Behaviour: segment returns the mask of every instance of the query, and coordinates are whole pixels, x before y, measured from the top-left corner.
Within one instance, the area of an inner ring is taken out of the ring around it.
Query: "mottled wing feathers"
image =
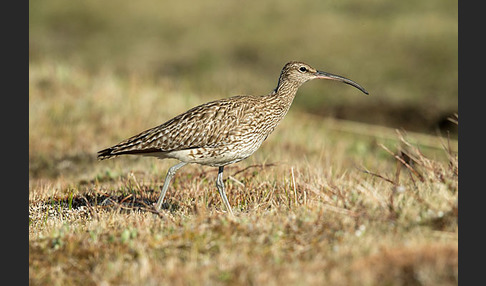
[[[125,154],[142,154],[166,152],[197,148],[212,148],[225,145],[231,142],[235,142],[235,138],[248,131],[245,124],[239,124],[254,107],[254,103],[249,103],[248,100],[252,101],[251,97],[243,96],[239,96],[230,98],[214,101],[195,107],[177,116],[161,125],[147,130],[139,134],[125,140],[116,145],[98,152],[98,158],[101,160],[115,156]]]

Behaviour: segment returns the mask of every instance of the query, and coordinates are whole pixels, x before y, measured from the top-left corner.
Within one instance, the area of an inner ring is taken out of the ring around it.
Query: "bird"
[[[108,159],[121,155],[134,155],[153,156],[161,159],[170,158],[181,161],[168,169],[160,196],[155,206],[156,212],[160,211],[170,182],[178,170],[189,163],[218,167],[216,186],[227,211],[234,217],[234,214],[227,198],[223,181],[223,172],[225,166],[244,160],[254,153],[274,130],[287,113],[295,97],[299,87],[306,82],[315,79],[324,79],[337,81],[353,86],[365,94],[369,94],[361,85],[345,77],[318,70],[303,62],[297,61],[290,61],[284,65],[281,71],[276,88],[267,95],[240,95],[208,102],[192,108],[160,125],[149,129],[131,137],[111,147],[99,151],[97,155],[98,160]]]

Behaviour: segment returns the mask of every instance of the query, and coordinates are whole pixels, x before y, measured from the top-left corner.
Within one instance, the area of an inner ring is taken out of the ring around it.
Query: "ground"
[[[40,79],[48,67],[31,66],[30,154],[29,211],[29,279],[32,284],[122,284],[141,285],[169,284],[176,285],[199,284],[292,284],[374,285],[378,284],[455,285],[458,280],[458,226],[457,222],[458,168],[457,140],[316,116],[292,110],[257,152],[250,158],[225,168],[225,181],[228,197],[236,216],[232,218],[227,214],[215,187],[217,168],[189,165],[179,170],[168,192],[161,213],[154,210],[166,170],[177,161],[131,156],[96,161],[96,152],[127,137],[129,129],[139,129],[153,120],[151,107],[169,103],[175,109],[188,109],[197,98],[189,96],[187,100],[175,90],[134,81],[128,84],[129,94],[119,91],[127,86],[113,75],[90,76],[81,70],[66,70],[61,78],[54,77],[48,91],[59,90],[46,94]],[[175,110],[166,110],[159,117],[163,117]]]

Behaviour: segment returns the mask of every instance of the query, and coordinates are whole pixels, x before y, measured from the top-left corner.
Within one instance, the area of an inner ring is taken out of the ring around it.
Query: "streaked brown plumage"
[[[127,139],[111,147],[98,152],[98,159],[102,160],[125,154],[133,154],[177,159],[182,162],[169,169],[156,209],[160,210],[163,200],[169,184],[176,171],[187,163],[195,163],[212,166],[219,167],[217,182],[217,188],[229,212],[233,214],[225,193],[222,177],[224,166],[243,160],[254,153],[287,113],[298,89],[305,82],[317,78],[337,80],[353,86],[367,94],[369,93],[358,84],[346,78],[324,72],[318,71],[305,63],[292,61],[286,64],[281,71],[277,87],[270,94],[261,96],[236,96],[206,103],[195,107],[177,116],[163,124],[145,131]]]

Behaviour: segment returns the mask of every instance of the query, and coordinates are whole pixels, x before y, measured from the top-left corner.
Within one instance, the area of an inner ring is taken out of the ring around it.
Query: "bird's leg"
[[[188,163],[184,162],[182,162],[175,165],[170,168],[169,169],[166,176],[164,184],[162,188],[161,194],[159,198],[156,206],[156,210],[159,211],[160,211],[164,198],[171,180],[175,174],[177,170],[186,165]]]
[[[226,195],[224,189],[223,176],[223,172],[224,166],[219,167],[219,169],[216,184],[218,191],[226,207],[231,215],[232,216],[234,216],[233,212]]]

